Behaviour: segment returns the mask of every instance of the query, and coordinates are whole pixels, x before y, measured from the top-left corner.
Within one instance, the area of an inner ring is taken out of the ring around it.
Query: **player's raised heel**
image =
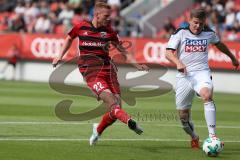
[[[100,137],[100,136],[97,131],[98,123],[94,123],[93,126],[93,132],[89,140],[89,142],[90,146],[91,146],[95,145]]]
[[[128,122],[128,124],[129,128],[139,135],[141,135],[143,132],[142,128],[140,128],[136,122],[134,120],[130,119]]]
[[[191,140],[191,148],[194,149],[200,149],[199,141],[199,137],[196,138]]]

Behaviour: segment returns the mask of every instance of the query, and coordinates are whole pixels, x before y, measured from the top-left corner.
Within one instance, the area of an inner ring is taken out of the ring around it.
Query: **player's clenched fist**
[[[53,67],[56,67],[61,60],[60,58],[54,58],[52,62]]]

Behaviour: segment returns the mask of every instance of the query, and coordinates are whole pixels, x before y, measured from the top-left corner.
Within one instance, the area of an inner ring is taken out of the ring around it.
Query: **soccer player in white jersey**
[[[221,42],[215,32],[205,26],[206,14],[204,9],[201,8],[192,10],[190,15],[189,26],[185,28],[179,28],[170,38],[166,50],[166,55],[167,59],[176,65],[178,71],[176,85],[176,105],[183,128],[187,134],[191,135],[191,147],[196,149],[199,148],[199,136],[195,133],[193,124],[191,120],[191,111],[192,101],[196,92],[202,98],[204,105],[205,118],[207,125],[210,138],[211,137],[216,137],[215,129],[216,127],[216,107],[213,100],[213,87],[210,70],[208,64],[208,46],[210,43],[215,45],[220,51],[229,56],[234,67],[238,68],[239,64],[238,60],[235,57],[230,51],[226,45]]]

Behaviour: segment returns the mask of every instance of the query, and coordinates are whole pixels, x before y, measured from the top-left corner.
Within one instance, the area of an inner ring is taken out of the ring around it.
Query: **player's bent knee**
[[[201,96],[204,102],[207,102],[212,101],[212,97],[211,93],[206,93],[202,95]]]
[[[181,122],[183,122],[186,121],[184,122],[189,121],[189,113],[187,112],[179,111],[179,118]]]
[[[110,105],[116,102],[116,98],[115,97],[112,93],[107,91],[103,91],[100,95],[100,97],[104,102],[105,103]]]
[[[116,103],[120,105],[121,108],[121,96],[118,94],[114,94],[116,101]]]
[[[200,95],[204,102],[207,102],[212,101],[212,91],[211,90],[207,88],[203,88],[200,92]]]

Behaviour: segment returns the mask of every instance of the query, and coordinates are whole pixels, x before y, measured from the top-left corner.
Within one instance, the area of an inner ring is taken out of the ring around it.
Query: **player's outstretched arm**
[[[178,71],[183,73],[185,74],[187,73],[186,68],[186,66],[180,61],[176,55],[174,50],[166,50],[166,54],[165,52],[166,57],[168,60],[176,65]]]
[[[232,61],[233,66],[237,67],[236,68],[236,70],[239,66],[239,62],[236,57],[235,57],[224,43],[220,42],[217,44],[216,43],[216,47],[222,52],[228,56],[229,56]]]
[[[133,58],[130,57],[131,54],[123,47],[121,46],[123,45],[117,44],[117,47],[116,47],[121,54],[130,62],[132,62],[130,63],[140,71],[149,71],[149,67],[148,66],[144,64],[140,64],[136,62]]]
[[[61,61],[63,57],[67,52],[71,45],[73,40],[70,36],[67,36],[64,42],[63,47],[60,54],[59,53],[58,57],[54,58],[52,63],[53,67],[56,67],[60,61]]]

